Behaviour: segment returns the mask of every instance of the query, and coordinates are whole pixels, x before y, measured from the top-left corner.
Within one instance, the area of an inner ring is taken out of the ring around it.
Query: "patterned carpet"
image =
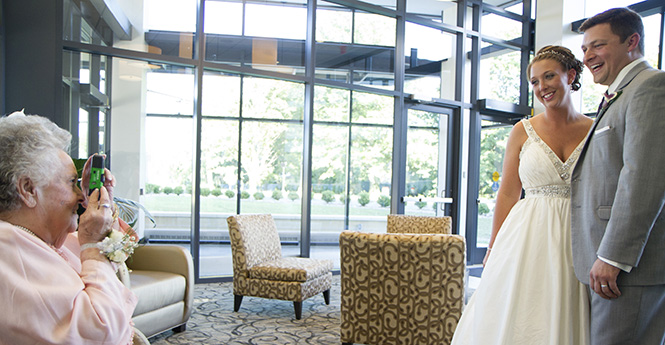
[[[238,313],[233,312],[233,300],[232,283],[197,284],[195,288],[194,309],[185,332],[175,333],[168,331],[149,339],[152,345],[177,344],[230,344],[275,345],[312,344],[321,345],[332,344],[339,345],[340,309],[340,275],[333,275],[330,305],[325,305],[322,293],[303,302],[302,320],[296,320],[292,302],[251,297],[245,297]]]

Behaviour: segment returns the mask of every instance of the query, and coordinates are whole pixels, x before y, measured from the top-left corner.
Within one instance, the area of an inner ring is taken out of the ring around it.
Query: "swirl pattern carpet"
[[[233,288],[231,282],[202,284],[195,285],[194,308],[192,315],[187,324],[187,331],[180,333],[167,331],[149,339],[152,345],[181,344],[221,344],[238,345],[242,344],[261,345],[293,344],[340,345],[340,275],[334,275],[332,283],[330,301],[330,305],[326,305],[322,293],[303,301],[302,319],[296,321],[292,302],[254,297],[245,297],[238,313],[233,311]]]

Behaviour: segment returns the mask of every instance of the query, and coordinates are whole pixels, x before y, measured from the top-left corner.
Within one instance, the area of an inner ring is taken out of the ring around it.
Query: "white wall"
[[[144,160],[140,158],[145,156],[144,140],[145,130],[145,106],[146,82],[145,74],[148,67],[147,63],[117,58],[113,58],[111,117],[111,148],[112,156],[110,169],[116,177],[117,183],[114,192],[117,196],[141,202],[141,191],[145,183],[145,171]],[[143,51],[148,51],[143,36],[143,0],[123,0],[119,2],[132,24],[132,40],[115,42],[115,47]],[[142,237],[144,225],[144,217],[139,217],[139,222],[135,229]]]

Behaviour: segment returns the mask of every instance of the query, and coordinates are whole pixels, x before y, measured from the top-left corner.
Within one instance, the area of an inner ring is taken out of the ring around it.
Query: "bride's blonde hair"
[[[581,86],[580,79],[580,75],[582,74],[584,65],[581,61],[577,59],[569,49],[562,46],[549,45],[540,49],[527,67],[527,75],[530,80],[531,74],[531,67],[536,62],[547,59],[551,59],[559,62],[566,72],[567,71],[573,68],[576,72],[575,78],[570,86],[574,91],[579,90]]]

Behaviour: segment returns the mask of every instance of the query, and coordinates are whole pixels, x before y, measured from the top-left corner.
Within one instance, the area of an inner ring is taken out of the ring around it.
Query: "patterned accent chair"
[[[387,233],[410,233],[451,234],[452,218],[448,216],[441,217],[421,216],[398,215],[390,214],[387,219]]]
[[[233,266],[234,312],[239,310],[243,296],[249,296],[293,301],[296,319],[301,319],[302,309],[302,301],[317,294],[322,293],[326,304],[330,304],[330,291],[332,283],[332,261],[293,257],[282,257],[280,239],[272,216],[268,214],[262,215],[235,215],[227,218],[231,243]]]
[[[465,269],[465,241],[462,236],[441,234],[386,234],[345,231],[340,234],[341,268],[341,343],[346,344],[449,344],[463,310]]]

